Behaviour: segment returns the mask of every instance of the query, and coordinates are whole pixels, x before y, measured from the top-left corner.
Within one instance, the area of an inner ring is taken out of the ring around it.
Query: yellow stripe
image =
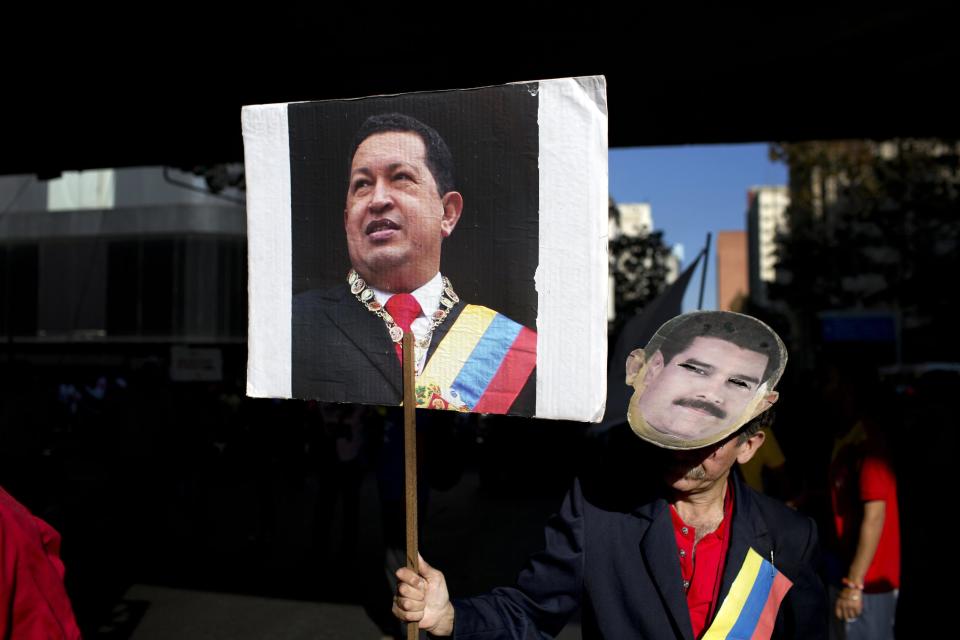
[[[741,568],[710,627],[701,640],[725,640],[735,624],[741,612],[755,582],[762,564],[762,557],[750,547]]]
[[[427,364],[422,374],[417,377],[417,385],[437,384],[442,391],[448,390],[456,379],[465,363],[497,314],[494,310],[478,305],[467,305],[460,314],[439,345]]]

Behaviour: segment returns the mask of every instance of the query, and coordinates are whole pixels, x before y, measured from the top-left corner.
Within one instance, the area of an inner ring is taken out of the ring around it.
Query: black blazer
[[[577,608],[582,607],[583,638],[694,640],[682,582],[678,554],[667,501],[651,495],[630,506],[609,494],[609,487],[578,480],[546,527],[546,550],[532,556],[514,588],[500,588],[480,597],[455,601],[455,638],[483,638],[538,639],[556,636]],[[818,549],[816,528],[813,521],[756,492],[734,475],[735,503],[729,550],[722,579],[720,601],[727,595],[750,547],[767,560],[773,555],[774,566],[794,583],[780,607],[773,637],[784,638],[827,638],[827,599],[814,565]],[[644,482],[636,473],[633,482]]]
[[[372,313],[356,300],[346,283],[327,290],[312,289],[294,296],[292,314],[292,354],[291,387],[295,398],[392,406],[402,402],[402,369],[383,320]],[[535,412],[535,370],[512,405],[510,412],[531,415]],[[446,320],[435,329],[427,355],[428,360],[466,305],[462,302],[453,308]]]

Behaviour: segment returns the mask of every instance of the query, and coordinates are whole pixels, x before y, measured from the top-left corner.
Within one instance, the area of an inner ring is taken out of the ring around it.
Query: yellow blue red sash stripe
[[[792,582],[751,547],[738,573],[711,626],[703,636],[703,640],[765,640],[770,638],[773,630],[777,612],[784,597],[792,586]]]
[[[418,393],[418,406],[440,406],[465,410],[498,413],[505,413],[526,382],[536,363],[536,334],[505,316],[485,307],[474,305],[466,305],[429,360],[424,370],[417,378],[417,389],[436,389],[431,393]],[[437,404],[437,394],[444,400]]]

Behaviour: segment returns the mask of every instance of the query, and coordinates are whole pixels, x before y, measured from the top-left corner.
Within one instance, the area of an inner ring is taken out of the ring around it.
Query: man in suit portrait
[[[421,561],[418,573],[403,567],[396,572],[399,582],[393,608],[395,616],[435,635],[482,639],[555,637],[579,608],[583,638],[663,639],[734,638],[826,638],[828,611],[825,591],[817,573],[818,537],[814,521],[749,488],[732,468],[749,461],[764,442],[761,412],[770,405],[759,403],[759,411],[734,408],[748,419],[707,436],[695,429],[666,445],[652,428],[639,428],[638,411],[629,412],[630,428],[612,428],[599,454],[586,467],[545,529],[545,548],[531,557],[513,587],[498,588],[482,596],[451,600],[443,573]],[[705,348],[692,339],[693,351],[681,344],[674,355],[663,354],[665,366],[675,365],[687,374],[686,366],[725,374],[705,386],[717,391],[744,375],[761,387],[769,356],[749,357],[725,347]],[[770,348],[763,353],[777,353],[777,377],[787,356],[778,337],[759,320],[727,312],[700,312],[672,319],[697,327],[696,335],[712,335],[725,344],[734,344],[734,334],[765,335]],[[656,388],[651,382],[646,391],[664,395],[666,413],[676,399],[697,397],[705,387],[703,380],[686,379]],[[633,355],[626,364],[626,383],[636,388],[641,362]],[[672,446],[696,440],[696,448]],[[749,340],[752,353],[759,345]]]
[[[331,401],[397,405],[402,397],[400,342],[405,331],[414,333],[417,407],[496,413],[534,414],[535,406],[536,333],[493,310],[461,300],[454,283],[440,272],[443,241],[454,233],[464,210],[464,197],[455,189],[453,159],[447,144],[435,129],[412,117],[394,112],[368,117],[355,136],[349,158],[343,223],[351,265],[341,284],[330,289],[311,289],[293,296],[293,396]]]

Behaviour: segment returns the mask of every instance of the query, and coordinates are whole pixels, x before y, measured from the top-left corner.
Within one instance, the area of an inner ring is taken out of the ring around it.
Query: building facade
[[[768,284],[777,281],[777,236],[788,233],[786,211],[790,201],[788,187],[784,185],[753,186],[748,190],[747,233],[749,276],[749,295],[753,302],[765,306],[770,302],[767,288]]]

